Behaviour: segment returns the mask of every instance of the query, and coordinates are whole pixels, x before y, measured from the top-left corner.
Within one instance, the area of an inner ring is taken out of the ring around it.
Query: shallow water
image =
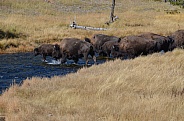
[[[53,76],[60,75],[65,75],[69,73],[73,73],[84,66],[85,62],[83,60],[79,60],[78,64],[73,64],[72,65],[73,61],[69,61],[65,64],[62,65],[57,63],[58,62],[53,61],[51,57],[47,57],[47,59],[48,63],[44,62],[41,61],[42,57],[40,55],[38,56],[34,56],[33,53],[17,53],[15,54],[4,54],[0,55],[0,93],[2,93],[2,91],[8,88],[12,83],[21,84],[23,80],[33,77],[47,77],[49,78]],[[92,65],[94,64],[92,60],[88,62],[90,63],[88,64]],[[98,61],[98,63],[102,63],[105,61],[103,60]]]

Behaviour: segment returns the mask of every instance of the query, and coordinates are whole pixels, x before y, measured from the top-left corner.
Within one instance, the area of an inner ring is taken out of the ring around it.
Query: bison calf
[[[37,48],[34,49],[34,54],[35,56],[40,55],[42,55],[43,59],[43,61],[46,61],[46,56],[50,56],[56,59],[59,59],[58,56],[61,56],[59,52],[58,54],[60,55],[55,55],[54,57],[53,53],[56,51],[61,49],[60,48],[58,44],[53,45],[51,44],[43,44]]]

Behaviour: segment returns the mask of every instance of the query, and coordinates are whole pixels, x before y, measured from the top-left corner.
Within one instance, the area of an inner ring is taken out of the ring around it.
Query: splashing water
[[[60,65],[61,63],[61,61],[59,60],[51,60],[51,62],[47,62],[47,64],[54,65]]]

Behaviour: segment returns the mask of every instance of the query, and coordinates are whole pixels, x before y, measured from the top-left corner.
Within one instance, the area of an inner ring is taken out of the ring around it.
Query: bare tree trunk
[[[112,0],[112,3],[110,16],[110,22],[109,20],[110,24],[112,22],[114,22],[114,12],[115,4],[115,0]]]
[[[112,23],[118,19],[119,19],[117,15],[116,17],[114,14],[115,4],[115,0],[112,0],[112,3],[110,16],[110,20],[104,24],[110,25],[108,24]]]

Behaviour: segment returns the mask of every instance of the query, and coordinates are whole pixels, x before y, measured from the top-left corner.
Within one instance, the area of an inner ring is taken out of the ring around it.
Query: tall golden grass
[[[127,35],[140,33],[143,32],[153,32],[158,34],[167,35],[179,29],[184,28],[184,22],[183,9],[176,6],[173,6],[168,3],[148,1],[149,0],[133,0],[129,1],[123,0],[116,0],[115,14],[120,18],[109,26],[105,24],[109,19],[111,1],[100,0],[91,0],[87,1],[75,0],[70,1],[66,0],[51,0],[54,2],[50,3],[44,2],[44,0],[31,0],[33,1],[25,0],[26,1],[18,0],[3,0],[1,3],[2,9],[0,19],[0,28],[5,31],[8,31],[16,33],[21,33],[27,37],[20,38],[15,38],[15,43],[17,40],[21,42],[20,47],[12,47],[12,51],[13,49],[21,51],[21,47],[23,43],[27,43],[26,51],[32,51],[33,48],[43,43],[51,43],[59,41],[66,37],[75,37],[83,39],[85,37],[90,37],[96,33],[100,33],[122,37]],[[108,31],[96,31],[74,30],[69,27],[69,24],[74,20],[76,20],[77,24],[85,26],[100,27],[108,28]],[[164,10],[175,10],[181,12],[178,14],[169,14]],[[0,52],[9,52],[9,49],[5,50],[1,49]],[[5,44],[2,41],[1,44]]]
[[[184,67],[183,63],[184,55],[183,56],[184,50],[177,50],[163,54],[157,53],[152,55],[140,57],[132,60],[120,60],[110,61],[103,64],[97,65],[87,68],[82,68],[76,73],[66,75],[62,77],[58,76],[50,78],[34,78],[25,80],[22,86],[13,86],[0,97],[0,113],[5,114],[7,121],[31,121],[29,120],[40,121],[46,120],[55,121],[69,121],[73,120],[88,121],[117,121],[119,120],[124,121],[128,120],[135,121],[182,121],[184,117],[183,113],[184,111],[184,82],[183,84],[184,76]]]
[[[80,121],[165,121],[183,121],[184,117],[183,113],[184,111],[184,87],[183,83],[184,77],[184,68],[183,61],[184,59],[183,50],[176,49],[176,50],[164,54],[156,53],[152,55],[140,57],[132,60],[119,60],[111,61],[98,65],[94,65],[88,68],[82,68],[77,73],[69,74],[63,77],[57,76],[50,78],[38,78],[34,77],[30,79],[26,79],[21,86],[14,85],[6,91],[0,97],[0,114],[5,116],[7,121],[69,121],[73,120]],[[9,13],[4,9],[0,15],[0,28],[6,31],[11,31],[24,34],[27,38],[4,39],[0,41],[0,46],[5,47],[15,42],[18,47],[9,47],[1,52],[30,51],[35,47],[43,43],[50,43],[57,42],[66,37],[75,37],[79,38],[90,37],[95,33],[100,33],[117,36],[119,37],[144,32],[152,32],[163,35],[168,35],[176,30],[184,28],[184,21],[183,10],[176,6],[172,6],[168,3],[156,2],[145,0],[133,0],[129,1],[123,0],[117,0],[115,14],[120,18],[109,26],[103,24],[109,19],[110,7],[110,2],[102,0],[91,0],[84,2],[76,0],[72,1],[60,0],[51,0],[61,5],[60,3],[71,7],[73,1],[77,7],[80,5],[81,9],[65,11],[61,11],[56,5],[37,0],[31,0],[35,2],[16,0],[3,0],[2,4],[4,7],[13,8],[14,12]],[[68,27],[70,23],[75,18],[79,25],[108,28],[108,31],[93,31],[75,30]],[[176,10],[180,12],[179,14],[167,14],[165,10]],[[91,10],[95,5],[99,5],[96,11]],[[104,11],[104,7],[109,9]],[[36,2],[37,6],[32,4]]]

